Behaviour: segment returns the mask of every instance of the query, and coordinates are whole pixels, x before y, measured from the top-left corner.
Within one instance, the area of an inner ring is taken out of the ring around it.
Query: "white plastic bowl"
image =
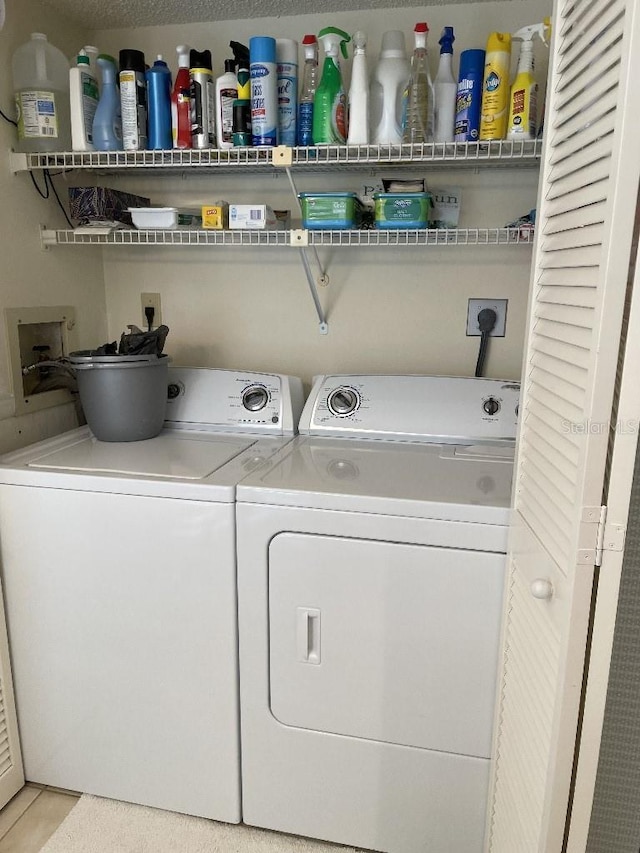
[[[176,229],[178,226],[178,209],[173,207],[158,207],[136,208],[129,207],[128,210],[131,214],[134,226],[139,229]]]

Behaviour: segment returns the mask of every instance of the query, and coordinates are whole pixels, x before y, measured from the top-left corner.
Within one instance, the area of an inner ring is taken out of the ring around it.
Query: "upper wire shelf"
[[[499,140],[473,143],[427,143],[400,145],[327,145],[307,147],[247,148],[188,150],[33,153],[11,153],[11,167],[14,172],[47,169],[118,170],[136,169],[192,170],[217,169],[237,171],[286,167],[299,168],[309,171],[330,168],[345,168],[399,166],[407,167],[423,165],[476,168],[480,165],[494,167],[534,166],[538,164],[542,149],[542,139],[526,141]]]

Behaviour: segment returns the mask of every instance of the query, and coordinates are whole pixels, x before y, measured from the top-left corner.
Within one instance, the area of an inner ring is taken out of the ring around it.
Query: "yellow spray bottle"
[[[486,49],[479,140],[499,140],[504,138],[507,130],[511,49],[511,34],[495,32],[489,35]]]
[[[516,76],[510,92],[507,138],[514,140],[530,140],[536,138],[537,118],[537,99],[538,85],[534,76],[533,38],[537,35],[547,45],[546,35],[549,25],[548,19],[542,23],[524,27],[513,34],[513,38],[522,41]]]

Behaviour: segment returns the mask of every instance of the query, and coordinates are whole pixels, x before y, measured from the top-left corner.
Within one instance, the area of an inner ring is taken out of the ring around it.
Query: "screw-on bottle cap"
[[[224,62],[225,73],[235,73],[236,68],[236,64],[235,59],[226,59]]]
[[[179,68],[190,68],[190,47],[187,45],[180,45],[176,47],[176,52],[178,56],[178,60]]]
[[[317,44],[317,39],[315,35],[309,34],[304,36],[302,43],[303,45],[316,44]]]
[[[81,65],[90,65],[90,60],[88,55],[82,50],[77,56],[76,61],[78,66]]]
[[[124,49],[119,51],[119,60],[120,70],[131,70],[143,73],[145,72],[145,60],[144,53],[141,51],[133,49]]]

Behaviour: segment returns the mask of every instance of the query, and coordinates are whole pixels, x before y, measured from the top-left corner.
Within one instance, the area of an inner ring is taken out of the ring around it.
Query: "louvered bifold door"
[[[640,169],[640,41],[634,0],[555,0],[542,168],[523,379],[503,641],[503,658],[496,717],[492,781],[487,824],[486,850],[494,853],[561,853],[569,799],[589,623],[611,412]]]
[[[6,623],[1,588],[0,591],[0,809],[24,786],[24,775],[18,733],[14,695],[10,662]]]

